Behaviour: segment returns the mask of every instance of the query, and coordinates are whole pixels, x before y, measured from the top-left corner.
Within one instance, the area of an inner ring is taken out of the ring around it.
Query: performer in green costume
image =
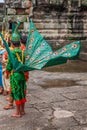
[[[16,70],[13,70],[12,62],[11,62],[10,58],[9,58],[6,68],[6,70],[7,78],[10,74],[10,79],[11,91],[11,95],[14,100],[15,100],[16,106],[16,113],[12,114],[13,117],[21,117],[22,114],[23,116],[24,112],[25,114],[24,107],[26,100],[26,93],[25,95],[26,91],[26,82],[24,74],[22,71],[16,72],[14,71]],[[13,51],[11,51],[14,61],[16,58],[20,63],[21,61],[23,65],[24,64],[24,60],[25,62],[23,51],[19,48],[20,46],[20,35],[19,37],[18,32],[17,34],[16,32],[12,34],[12,40],[11,38],[13,49],[14,47]]]

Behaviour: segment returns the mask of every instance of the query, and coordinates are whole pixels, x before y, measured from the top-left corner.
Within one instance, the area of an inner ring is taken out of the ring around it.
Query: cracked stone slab
[[[65,118],[74,117],[74,113],[70,112],[71,111],[64,110],[57,108],[55,108],[54,113],[53,112],[54,117],[58,119],[63,118]]]
[[[52,102],[51,104],[53,108],[57,107],[55,108],[60,107],[62,109],[64,109],[70,111],[76,111],[80,110],[85,111],[87,108],[87,99],[82,99],[84,100],[81,99],[79,100],[69,100],[71,101],[68,100],[60,102],[53,102],[55,103]]]
[[[63,96],[71,100],[79,99],[83,99],[87,98],[87,91],[78,91],[80,92],[68,93],[62,94]]]
[[[32,98],[36,98],[36,101],[37,99],[45,103],[53,102],[58,101],[62,101],[66,100],[66,98],[57,93],[58,94],[51,93],[53,92],[48,91],[44,90],[46,91],[43,90],[42,92],[40,91],[39,93],[38,91],[34,93],[32,93]],[[34,100],[33,101],[34,103]],[[38,103],[39,102],[37,102],[37,103]]]
[[[87,110],[85,111],[76,111],[74,117],[78,122],[80,125],[83,125],[87,124]]]
[[[73,117],[69,117],[67,118],[62,118],[56,119],[58,118],[54,118],[51,120],[51,124],[57,128],[62,128],[60,129],[68,127],[73,127],[79,124],[78,123]]]
[[[76,82],[80,85],[84,85],[87,86],[87,80],[82,80],[84,81],[78,81]]]
[[[72,127],[69,127],[59,128],[55,130],[87,130],[87,127],[85,126],[76,126]]]

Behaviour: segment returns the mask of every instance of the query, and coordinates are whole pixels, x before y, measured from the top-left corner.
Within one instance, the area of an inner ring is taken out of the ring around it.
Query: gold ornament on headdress
[[[4,37],[4,39],[7,41],[5,42],[9,42],[11,38],[9,31],[5,29],[5,25],[3,23],[2,28],[2,33]]]
[[[8,42],[12,39],[11,38],[9,31],[5,31],[5,33],[4,37],[7,42]]]

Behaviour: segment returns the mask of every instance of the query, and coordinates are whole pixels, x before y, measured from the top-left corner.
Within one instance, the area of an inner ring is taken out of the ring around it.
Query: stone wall
[[[4,10],[4,4],[2,3],[0,3],[0,31],[2,28],[2,24],[5,13]]]

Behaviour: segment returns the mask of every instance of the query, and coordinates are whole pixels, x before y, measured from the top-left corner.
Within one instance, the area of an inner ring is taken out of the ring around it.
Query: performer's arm
[[[9,78],[10,75],[12,70],[12,65],[9,59],[8,60],[6,68],[6,78]]]

